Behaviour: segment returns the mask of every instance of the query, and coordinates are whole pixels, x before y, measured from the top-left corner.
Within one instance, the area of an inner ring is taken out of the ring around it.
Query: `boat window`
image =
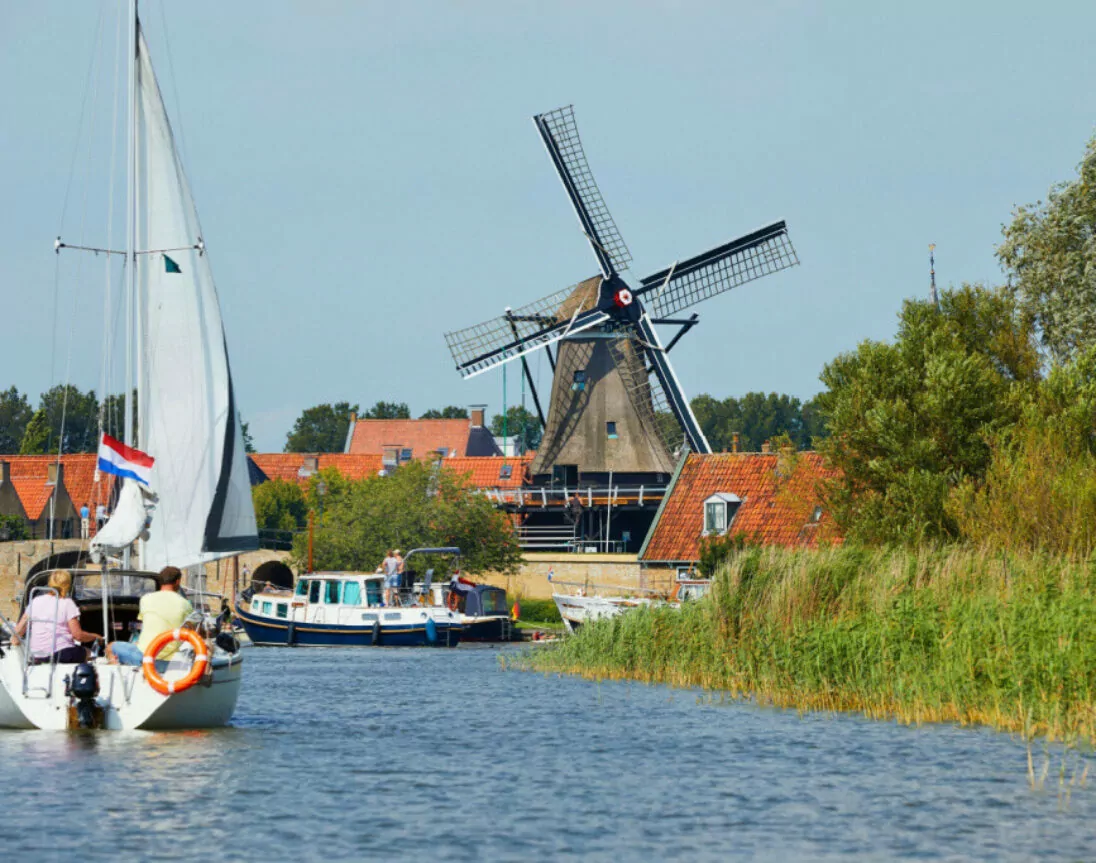
[[[328,604],[338,604],[340,600],[340,588],[341,582],[337,581],[326,581],[326,585],[324,602]]]
[[[262,612],[265,614],[270,614],[272,610],[272,602],[264,601],[262,604]]]
[[[372,606],[380,604],[381,599],[380,592],[380,584],[377,580],[366,581],[366,593],[367,605]]]
[[[506,592],[502,590],[483,590],[480,595],[484,614],[489,615],[508,614]]]
[[[384,614],[384,619],[389,620],[399,620],[401,616],[399,612],[388,612]]]
[[[375,613],[362,613],[361,617],[363,621],[375,621],[378,619],[378,615]]]
[[[308,586],[309,582],[306,580],[300,580],[297,584],[295,594],[299,596],[305,596],[308,591]]]
[[[343,603],[349,605],[360,605],[360,586],[358,582],[346,582],[343,591]]]
[[[278,603],[276,609],[276,616],[279,618],[287,618],[287,603]]]
[[[309,601],[312,603],[319,603],[321,582],[317,580],[310,581],[309,592]]]
[[[251,603],[251,611],[257,613],[259,612],[260,608],[260,604],[258,600],[253,599]]]

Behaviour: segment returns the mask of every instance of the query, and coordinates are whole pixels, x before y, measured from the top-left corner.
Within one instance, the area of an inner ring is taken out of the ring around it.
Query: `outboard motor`
[[[99,683],[96,669],[91,664],[82,663],[77,665],[71,677],[66,678],[66,695],[75,701],[77,717],[80,728],[94,728],[97,724],[96,720],[95,699],[99,692]]]

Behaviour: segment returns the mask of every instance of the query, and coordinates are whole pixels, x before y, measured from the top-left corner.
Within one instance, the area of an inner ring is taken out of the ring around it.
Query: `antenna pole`
[[[935,307],[939,309],[939,299],[935,280],[934,255],[935,243],[929,243],[930,259],[930,280],[931,298]]]

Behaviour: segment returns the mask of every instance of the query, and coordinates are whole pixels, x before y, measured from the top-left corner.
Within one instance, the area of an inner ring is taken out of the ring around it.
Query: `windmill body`
[[[571,105],[533,118],[597,261],[601,274],[483,323],[445,335],[459,373],[469,378],[511,361],[520,360],[545,432],[531,469],[533,487],[540,490],[539,504],[522,502],[514,507],[534,521],[552,517],[552,500],[562,507],[576,492],[594,516],[599,507],[617,507],[614,532],[605,512],[575,528],[580,535],[594,533],[610,547],[613,534],[630,536],[633,547],[639,544],[660,497],[654,490],[665,485],[683,451],[711,452],[672,366],[667,353],[698,320],[695,314],[683,319],[679,314],[703,301],[744,283],[799,263],[782,220],[646,277],[634,288],[622,277],[632,258],[594,181],[581,144]],[[546,350],[554,371],[549,411],[545,415],[525,358],[536,350]],[[677,326],[679,330],[665,347],[655,325]]]

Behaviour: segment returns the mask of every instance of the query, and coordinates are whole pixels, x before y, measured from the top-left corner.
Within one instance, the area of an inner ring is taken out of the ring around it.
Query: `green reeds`
[[[894,717],[906,722],[951,721],[980,724],[1057,739],[1096,741],[1096,561],[954,549],[874,550],[847,547],[820,551],[744,550],[717,574],[711,597],[679,609],[639,609],[585,628],[556,647],[525,656],[518,665],[531,670],[719,689],[782,706],[811,710],[854,710],[876,718]]]

